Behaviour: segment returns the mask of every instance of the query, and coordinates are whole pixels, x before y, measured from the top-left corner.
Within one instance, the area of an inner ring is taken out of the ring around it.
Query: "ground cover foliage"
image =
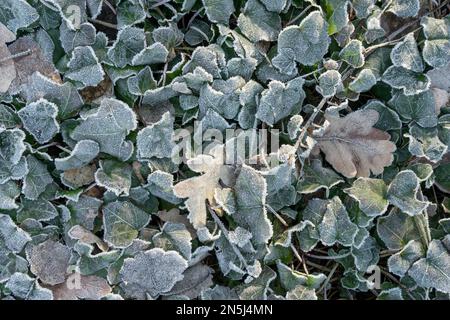
[[[450,21],[448,1],[422,0],[93,0],[1,0],[0,5],[0,299],[174,299],[399,299],[412,300],[449,299],[450,290],[450,107]],[[237,152],[231,141],[199,141],[205,152],[175,162],[179,129],[190,131],[189,142],[211,128],[223,134],[227,129],[277,129],[278,151],[262,150],[258,156],[225,163],[226,154]]]

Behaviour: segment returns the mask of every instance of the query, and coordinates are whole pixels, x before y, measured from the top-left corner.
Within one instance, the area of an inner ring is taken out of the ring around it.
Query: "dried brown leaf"
[[[328,162],[332,165],[334,169],[348,178],[359,177],[368,177],[371,171],[374,175],[383,173],[384,167],[391,165],[393,159],[393,153],[396,149],[395,144],[390,141],[390,136],[388,133],[373,127],[379,119],[379,115],[377,111],[369,109],[353,112],[342,118],[331,116],[327,117],[327,126],[322,136],[316,138],[319,147],[325,155]]]
[[[6,43],[14,41],[16,38],[14,34],[10,31],[0,22],[0,61],[5,60],[2,62],[0,62],[0,75],[1,73],[0,82],[0,93],[4,93],[7,92],[12,82],[16,76],[16,70],[14,65],[14,61],[12,59],[8,59],[11,55]]]
[[[89,300],[98,300],[110,293],[111,293],[111,288],[106,280],[97,276],[86,276],[75,273],[70,276],[67,279],[64,283],[54,286],[47,286],[46,288],[51,290],[53,294],[54,300],[78,300],[82,299]]]

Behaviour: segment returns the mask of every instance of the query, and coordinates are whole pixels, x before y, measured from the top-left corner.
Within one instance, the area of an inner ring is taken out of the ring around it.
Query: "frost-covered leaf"
[[[305,164],[303,168],[303,174],[301,178],[298,182],[296,187],[298,192],[304,194],[313,193],[317,191],[322,188],[324,188],[328,194],[330,189],[334,186],[345,181],[337,174],[333,170],[323,167],[321,161],[317,159],[312,160],[310,165]]]
[[[143,298],[148,294],[152,297],[156,297],[162,294],[169,292],[177,282],[183,279],[183,272],[187,269],[188,265],[186,261],[175,251],[165,251],[158,248],[156,248],[140,253],[133,258],[126,258],[120,273],[126,287],[126,291],[132,296],[138,298]]]
[[[28,168],[28,172],[23,180],[22,191],[26,198],[31,200],[35,200],[45,191],[47,186],[53,182],[53,180],[47,168],[46,164],[36,158],[32,155],[28,155],[26,158]]]
[[[236,179],[236,183],[234,188],[236,200],[236,212],[233,217],[237,224],[248,230],[253,234],[252,239],[255,244],[265,244],[271,237],[273,233],[271,221],[268,219],[265,205],[267,190],[267,185],[265,180],[257,171],[250,167],[244,165]]]
[[[9,210],[16,209],[19,207],[18,206],[15,201],[16,199],[20,194],[20,189],[16,183],[12,181],[9,181],[3,184],[0,184],[0,209],[5,210]]]
[[[373,73],[370,69],[363,69],[351,83],[350,81],[348,88],[353,91],[359,93],[368,91],[377,83],[377,79]]]
[[[84,23],[79,26],[76,30],[72,30],[67,24],[66,22],[63,22],[60,27],[60,36],[61,44],[65,52],[69,53],[77,47],[82,46],[90,46],[94,45],[96,38],[96,29],[92,24],[88,23]]]
[[[76,47],[72,53],[72,56],[70,60],[67,65],[69,71],[64,75],[68,78],[77,82],[81,83],[83,87],[95,86],[99,84],[104,78],[105,74],[92,47],[85,46],[83,47]]]
[[[112,192],[118,196],[122,194],[128,195],[131,187],[131,179],[132,169],[130,165],[118,161],[112,160],[104,160],[99,163],[100,167],[95,173],[95,180],[98,185],[105,188],[107,190]]]
[[[42,98],[57,105],[58,109],[58,118],[64,119],[68,118],[78,112],[83,107],[83,100],[74,85],[68,81],[63,84],[60,84],[45,76],[39,72],[35,72],[30,78],[22,93],[26,98],[28,103],[35,102]]]
[[[11,291],[14,296],[20,299],[29,300],[52,300],[53,298],[52,292],[49,290],[41,287],[36,279],[34,279],[23,273],[14,273],[6,284],[6,288]]]
[[[370,14],[373,9],[374,5],[376,1],[374,0],[353,0],[351,1],[353,9],[356,11],[356,16],[359,18],[366,18]]]
[[[414,33],[409,33],[402,42],[398,43],[392,50],[390,55],[393,65],[398,67],[402,67],[406,69],[411,70],[415,72],[424,72],[424,65],[414,37]]]
[[[98,154],[100,149],[98,143],[94,141],[90,140],[82,140],[77,143],[72,151],[69,156],[63,158],[59,158],[55,159],[55,165],[57,170],[63,171],[76,168],[80,168],[90,163]]]
[[[404,18],[417,16],[418,13],[420,8],[420,1],[418,0],[394,0],[391,2],[389,2],[388,7],[388,11],[393,13],[399,17]]]
[[[443,243],[438,240],[433,240],[429,245],[427,252],[426,257],[419,260],[413,264],[408,273],[421,287],[430,288],[435,288],[441,292],[450,293],[450,255],[447,248],[445,247]]]
[[[396,112],[389,108],[380,101],[376,100],[371,100],[365,105],[364,109],[373,109],[379,113],[379,119],[374,126],[376,128],[385,131],[401,129],[402,125],[401,120]]]
[[[38,245],[31,245],[27,246],[26,251],[27,260],[30,262],[30,271],[45,284],[54,285],[61,283],[65,281],[68,270],[71,251],[67,246],[52,240],[48,240]]]
[[[58,108],[55,104],[43,99],[37,101],[29,104],[23,109],[19,110],[18,114],[26,130],[31,133],[34,138],[41,144],[45,143],[52,139],[59,131],[59,125],[56,119],[58,112]]]
[[[7,60],[0,64],[0,72],[2,73],[2,77],[0,79],[0,93],[4,93],[7,92],[11,84],[16,76],[16,71],[14,61],[6,58],[12,55],[11,54],[6,44],[8,42],[15,41],[16,37],[7,27],[0,22],[0,59],[7,59]]]
[[[103,213],[103,219],[105,232],[104,239],[116,247],[122,248],[131,244],[134,239],[138,237],[138,232],[148,224],[151,218],[150,215],[130,202],[126,201],[116,201],[110,203],[103,207],[102,211]]]
[[[146,127],[140,131],[137,136],[137,157],[141,160],[149,159],[154,157],[159,158],[170,158],[175,145],[173,141],[173,119],[169,112],[166,112],[159,121]]]
[[[317,87],[317,91],[325,97],[330,97],[334,96],[337,92],[341,91],[342,87],[342,80],[341,76],[339,72],[335,70],[329,70],[320,75],[319,80],[319,86]]]
[[[278,13],[268,11],[264,5],[258,0],[248,0],[245,5],[238,19],[238,26],[243,34],[252,42],[263,41],[275,41],[281,29],[281,19]]]
[[[256,117],[259,119],[272,126],[276,123],[290,114],[295,106],[302,105],[305,97],[305,93],[303,89],[304,80],[301,78],[297,78],[288,82],[286,85],[281,82],[274,80],[269,83],[269,88],[262,92],[260,102],[257,109]]]
[[[398,92],[399,93],[394,94],[392,98],[388,103],[388,105],[393,107],[397,112],[400,116],[403,122],[409,122],[413,121],[422,127],[435,127],[437,124],[437,117],[435,109],[435,102],[433,94],[429,91],[412,96],[408,96]]]
[[[280,13],[287,8],[288,0],[260,0],[260,2],[264,4],[264,5],[268,11]]]
[[[5,26],[15,34],[17,34],[18,29],[22,29],[27,27],[39,19],[39,15],[37,11],[29,4],[24,0],[4,0],[0,5],[0,23],[4,24]]]
[[[389,271],[401,277],[403,277],[408,271],[412,264],[421,258],[425,255],[425,251],[422,245],[419,241],[412,240],[406,244],[402,249],[402,250],[396,253],[389,257],[388,262]]]
[[[314,290],[302,285],[298,285],[293,289],[289,291],[286,295],[286,299],[289,300],[317,300],[317,296]]]
[[[177,204],[181,202],[181,199],[176,196],[174,193],[173,179],[174,181],[173,175],[169,174],[169,173],[158,170],[156,170],[149,175],[147,179],[147,183],[144,187],[148,190],[155,196],[171,203]]]
[[[2,104],[0,104],[0,127],[6,128],[7,129],[11,129],[17,126],[20,122],[20,121],[16,114],[14,110],[7,106]]]
[[[201,293],[210,288],[213,284],[212,278],[213,276],[213,269],[202,263],[197,263],[184,271],[183,275],[183,279],[175,284],[173,288],[166,295],[182,295],[187,297],[190,299],[194,299],[198,297]]]
[[[158,86],[153,76],[152,71],[150,67],[147,67],[142,70],[135,76],[131,76],[131,77],[127,79],[129,92],[135,95],[144,95],[147,90],[155,89]]]
[[[91,231],[94,227],[94,221],[98,214],[98,210],[102,204],[102,201],[96,198],[86,195],[82,195],[77,202],[72,201],[68,201],[67,206],[71,213],[71,220],[74,225],[77,224],[82,226]]]
[[[188,262],[191,258],[192,245],[191,243],[192,239],[190,233],[184,224],[168,222],[166,222],[162,228],[160,233],[153,236],[152,241],[155,247],[159,247],[165,251],[174,250],[181,254]]]
[[[409,130],[409,134],[405,134],[404,136],[409,138],[409,144],[408,149],[411,154],[417,157],[423,157],[429,160],[434,163],[442,159],[442,158],[447,151],[449,147],[441,141],[438,136],[438,132],[437,128],[423,128],[416,125],[412,125]]]
[[[205,10],[208,17],[211,22],[219,23],[223,24],[228,25],[228,22],[231,15],[235,10],[234,3],[233,5],[233,0],[202,0],[204,6],[206,10]]]
[[[58,212],[54,205],[49,201],[42,199],[32,200],[28,200],[24,199],[22,202],[22,207],[17,213],[17,221],[22,222],[28,219],[33,219],[37,221],[48,221],[57,217],[58,216]]]
[[[450,163],[446,163],[448,164],[442,164],[435,169],[434,172],[436,179],[436,186],[443,191],[447,193],[450,193]]]
[[[423,17],[421,21],[426,39],[424,45],[422,54],[425,61],[430,65],[434,67],[443,67],[449,63],[450,63],[450,59],[448,52],[450,49],[450,19],[448,15],[446,18],[438,19],[431,17]]]
[[[388,249],[395,250],[399,250],[403,248],[409,241],[414,240],[420,240],[421,238],[420,234],[418,230],[414,221],[414,218],[400,211],[396,210],[392,210],[389,215],[384,217],[380,217],[377,222],[377,231],[379,236],[384,243]]]
[[[220,187],[219,179],[229,181],[229,170],[224,164],[223,147],[219,146],[212,149],[210,155],[201,155],[195,158],[188,160],[187,164],[191,170],[204,174],[200,176],[193,177],[180,182],[174,186],[174,193],[177,197],[184,198],[188,198],[185,202],[187,208],[190,212],[188,217],[195,229],[205,226],[206,222],[207,213],[205,201],[207,200],[211,203],[214,199],[214,192],[215,188]]]
[[[14,165],[19,163],[26,148],[24,143],[25,135],[23,131],[19,129],[4,130],[4,129],[0,127],[0,160],[2,164],[7,165],[7,164]]]
[[[9,250],[15,253],[19,253],[31,239],[30,235],[22,229],[17,226],[9,215],[0,214],[0,237],[2,246],[0,247],[3,251],[3,244]]]
[[[408,96],[415,95],[423,92],[428,90],[430,86],[430,80],[426,74],[419,73],[403,68],[404,67],[390,66],[384,73],[381,80],[394,88],[398,89],[402,89],[404,94]]]
[[[132,65],[134,66],[149,65],[163,63],[167,61],[168,55],[169,53],[166,47],[160,42],[156,42],[150,46],[145,48],[137,54],[132,58]]]
[[[360,209],[369,216],[377,216],[381,215],[386,212],[388,207],[389,203],[387,199],[387,187],[384,181],[380,179],[375,179],[359,177],[356,181],[353,182],[352,187],[344,190],[347,193],[353,198],[358,201]]]
[[[318,289],[326,278],[324,274],[314,274],[304,275],[297,271],[292,269],[283,263],[279,259],[277,262],[277,267],[280,280],[281,283],[284,288],[289,291],[294,289],[300,285],[307,287],[310,289]]]
[[[414,216],[419,214],[428,206],[428,202],[422,201],[417,199],[417,194],[420,187],[420,183],[416,175],[413,171],[409,170],[404,170],[399,172],[391,183],[388,188],[387,195],[389,202],[397,207],[405,213],[411,216]]]
[[[337,171],[347,177],[368,177],[370,173],[379,174],[383,172],[384,168],[392,163],[393,159],[392,153],[396,150],[396,145],[389,141],[391,135],[373,127],[377,122],[379,118],[378,112],[371,110],[359,110],[349,114],[345,117],[341,118],[329,117],[329,124],[321,137],[316,137],[319,147],[326,154],[326,159],[333,167]]]
[[[94,275],[92,276],[87,276],[76,273],[72,273],[64,283],[53,286],[45,287],[51,291],[55,300],[99,300],[103,297],[111,293],[111,288],[106,280],[100,277]]]
[[[130,157],[133,150],[133,144],[125,139],[128,133],[136,128],[136,115],[126,104],[116,99],[109,98],[103,99],[100,106],[95,113],[89,114],[82,123],[77,126],[70,134],[71,138],[77,141],[86,140],[93,140],[99,144],[101,152],[107,153],[120,159],[126,160]]]
[[[286,63],[292,59],[294,63],[297,62],[304,65],[312,65],[324,57],[331,41],[327,32],[328,25],[321,15],[318,11],[314,11],[305,18],[302,21],[299,26],[289,26],[282,30],[278,37],[278,54],[274,59],[273,64],[281,71],[286,71]],[[287,74],[292,74],[294,64],[291,63],[287,69],[291,72]],[[292,55],[292,58],[286,56],[287,54]],[[279,66],[278,62],[283,62]],[[292,49],[290,51],[285,49]]]
[[[139,28],[133,27],[127,27],[119,31],[117,38],[112,47],[108,51],[108,56],[117,68],[122,68],[132,63],[134,57],[144,49],[146,45],[144,30]]]
[[[119,3],[117,7],[117,20],[118,28],[121,29],[125,27],[134,25],[140,23],[144,21],[146,17],[146,12],[143,7],[143,2],[138,0],[124,0]]]
[[[353,243],[353,239],[358,231],[358,227],[353,223],[351,222],[346,209],[338,197],[334,197],[327,206],[327,208],[322,221],[319,227],[320,239],[323,244],[330,246],[337,242],[345,246],[349,246]]]
[[[339,54],[339,57],[346,62],[355,68],[359,68],[363,66],[365,61],[363,53],[364,53],[364,48],[360,40],[351,40],[341,51]]]

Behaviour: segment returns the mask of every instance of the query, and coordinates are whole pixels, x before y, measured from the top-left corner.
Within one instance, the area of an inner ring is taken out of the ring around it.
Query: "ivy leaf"
[[[365,92],[370,90],[377,82],[377,78],[376,77],[370,69],[364,69],[359,72],[357,76],[353,81],[349,83],[348,88],[353,91],[357,93]]]
[[[329,24],[328,29],[328,34],[332,35],[340,31],[346,26],[349,21],[348,11],[349,5],[349,0],[326,0],[325,5],[327,16],[327,20]]]
[[[6,129],[11,129],[17,126],[20,122],[20,121],[16,114],[14,110],[7,106],[2,104],[0,104],[0,127],[2,127]]]
[[[329,70],[320,75],[319,80],[319,86],[317,87],[317,91],[324,97],[330,97],[334,96],[337,92],[341,91],[342,87],[342,80],[341,76],[339,72],[335,70]]]
[[[223,24],[228,25],[229,19],[231,15],[235,10],[235,8],[232,0],[202,0],[204,6],[206,10],[205,11],[208,17],[211,22]]]
[[[54,205],[49,201],[42,199],[32,200],[28,200],[24,199],[22,202],[22,207],[17,213],[17,221],[22,223],[27,219],[33,219],[37,221],[48,221],[57,217],[58,216],[58,212]]]
[[[320,239],[323,244],[329,246],[333,245],[337,242],[345,246],[349,246],[353,243],[353,239],[358,231],[358,227],[353,223],[351,222],[346,209],[338,197],[334,197],[327,205],[327,209],[319,226]]]
[[[173,250],[177,251],[184,258],[188,261],[192,260],[191,259],[192,244],[191,243],[192,239],[190,234],[188,230],[184,224],[176,223],[166,222],[163,226],[160,233],[153,236],[152,241],[156,247],[158,247],[166,251]]]
[[[420,234],[418,230],[414,221],[414,218],[400,211],[396,210],[392,210],[389,215],[379,218],[377,222],[377,233],[388,249],[395,250],[401,250],[409,241],[414,240],[421,240]]]
[[[104,238],[107,242],[118,248],[124,248],[131,244],[134,239],[138,237],[138,232],[148,224],[151,218],[149,214],[127,201],[119,202],[121,201],[116,201],[110,203],[103,207],[102,211],[103,213],[103,220],[105,233]]]
[[[174,178],[172,174],[158,170],[156,170],[149,175],[147,179],[148,180],[148,184],[144,186],[147,189],[155,196],[174,204],[177,204],[181,202],[181,199],[174,195],[174,191],[173,180]]]
[[[139,298],[144,297],[148,294],[155,298],[161,294],[169,292],[177,282],[183,279],[183,272],[187,269],[188,265],[186,261],[175,251],[165,251],[159,248],[156,248],[140,253],[133,258],[129,258],[125,259],[123,266],[120,272],[127,290],[131,295]]]
[[[411,170],[404,170],[399,172],[391,183],[388,188],[387,195],[389,202],[397,207],[405,213],[411,216],[419,215],[428,206],[428,202],[421,201],[417,199],[417,194],[419,190],[420,186],[420,182],[415,173]]]
[[[146,17],[146,12],[143,7],[143,3],[141,1],[133,0],[126,0],[120,2],[117,7],[117,19],[118,29],[122,29],[125,27],[134,25],[140,23],[144,21]]]
[[[137,54],[132,58],[132,65],[135,66],[149,65],[163,63],[167,61],[169,53],[167,49],[163,44],[159,42],[155,42],[155,43],[145,48]]]
[[[435,109],[435,101],[433,95],[430,91],[426,91],[426,92],[412,96],[408,96],[401,93],[397,92],[388,103],[388,105],[393,107],[399,114],[403,122],[409,122],[413,121],[422,127],[428,128],[429,127],[435,127],[437,124],[437,117]]]
[[[370,173],[379,174],[383,172],[384,167],[390,165],[393,160],[392,152],[396,150],[396,145],[389,141],[391,135],[373,127],[377,122],[379,118],[378,112],[371,110],[359,110],[349,114],[343,118],[339,118],[328,116],[329,120],[329,124],[321,137],[315,137],[321,150],[325,153],[326,159],[333,167],[338,172],[349,178],[357,176],[360,177],[368,177]]]
[[[261,99],[257,110],[256,117],[259,119],[272,126],[276,123],[290,114],[295,106],[302,105],[304,99],[306,95],[303,89],[304,80],[301,78],[297,78],[290,81],[285,85],[281,82],[274,80],[269,83],[269,88],[264,90],[261,95]]]
[[[442,164],[435,169],[434,171],[436,182],[435,182],[437,187],[444,192],[449,193],[450,193],[450,170],[449,172],[450,167],[450,163],[446,163],[448,164]]]
[[[428,90],[430,86],[430,80],[427,75],[409,70],[402,67],[390,66],[384,73],[381,80],[396,89],[402,89],[404,94],[408,96],[415,95],[423,92]]]
[[[376,1],[374,0],[352,0],[352,6],[355,11],[358,18],[367,18],[373,9],[374,5]]]
[[[45,143],[52,139],[59,131],[59,125],[56,119],[58,112],[58,108],[55,104],[43,99],[29,104],[23,109],[19,110],[18,114],[26,130],[30,132],[37,142],[41,144]]]
[[[432,240],[429,245],[427,252],[426,258],[423,258],[414,263],[408,272],[409,275],[416,281],[419,286],[427,288],[435,288],[440,291],[447,293],[450,293],[450,255],[447,249],[441,241],[437,240]]]
[[[393,65],[397,67],[401,67],[419,73],[424,71],[424,65],[414,37],[414,33],[409,33],[404,39],[403,41],[396,44],[392,50],[390,55]]]
[[[2,184],[0,184],[0,209],[5,210],[9,210],[18,209],[19,207],[16,203],[15,201],[20,194],[20,189],[15,182],[11,181],[7,181],[6,183]]]
[[[64,171],[76,168],[80,168],[90,163],[99,153],[100,149],[98,143],[94,141],[90,140],[80,140],[75,146],[70,155],[64,158],[58,158],[54,160],[55,164],[57,170]]]
[[[47,169],[46,165],[35,157],[31,155],[27,155],[26,159],[29,171],[28,172],[23,180],[22,191],[26,198],[32,200],[36,200],[45,190],[47,186],[53,182],[53,180],[50,174]]]
[[[447,54],[450,49],[450,19],[448,16],[443,19],[437,19],[430,17],[422,17],[421,23],[426,39],[424,45],[422,54],[425,61],[430,65],[434,67],[444,67],[450,63],[449,55]]]
[[[313,65],[321,59],[326,54],[329,45],[331,41],[327,32],[328,25],[321,15],[318,11],[314,11],[305,18],[302,21],[299,26],[289,26],[282,30],[278,37],[278,54],[274,59],[273,64],[281,71],[286,70],[285,63],[291,59],[286,57],[286,53],[294,54],[293,59],[294,61],[304,65]],[[278,65],[279,62],[284,62],[280,65]],[[286,50],[284,49],[291,49],[292,51]],[[292,68],[287,68],[291,70],[292,72]]]
[[[363,51],[364,53],[364,48],[360,40],[351,40],[341,51],[339,54],[339,57],[346,62],[355,68],[359,68],[363,66],[365,61]]]
[[[69,71],[64,75],[70,79],[78,82],[82,84],[82,88],[91,86],[95,86],[99,84],[104,78],[105,74],[92,47],[76,47],[72,53],[72,56],[70,60],[67,65]]]
[[[158,86],[153,76],[152,71],[150,67],[147,67],[142,70],[135,76],[131,76],[128,80],[128,87],[130,92],[135,95],[144,95],[147,90],[155,89]]]
[[[238,26],[243,34],[252,42],[263,41],[275,41],[281,29],[281,19],[278,13],[268,11],[264,5],[258,0],[248,0],[238,18]]]
[[[24,143],[25,135],[23,131],[19,129],[14,129],[6,130],[0,127],[0,136],[1,140],[0,147],[0,159],[2,163],[10,164],[13,165],[19,163],[26,148]]]
[[[182,280],[176,283],[170,291],[163,295],[180,295],[188,297],[190,299],[194,299],[198,297],[201,293],[210,288],[213,284],[212,278],[213,276],[213,269],[202,263],[197,263],[184,271]]]
[[[0,214],[0,235],[2,247],[1,245],[1,249],[4,245],[9,250],[15,253],[18,253],[22,251],[26,244],[32,240],[29,234],[22,229],[17,226],[9,215],[4,214]]]
[[[397,16],[402,18],[413,17],[417,16],[418,13],[420,8],[420,1],[418,0],[395,0],[391,2],[389,6],[388,11],[393,13]]]
[[[8,281],[5,286],[14,296],[20,299],[29,300],[52,300],[53,298],[51,291],[40,286],[37,280],[30,277],[26,274],[17,272],[12,275]]]
[[[136,114],[124,103],[115,99],[107,98],[109,99],[103,99],[100,106],[95,113],[90,114],[71,132],[70,137],[76,141],[85,140],[93,140],[99,144],[101,152],[107,153],[122,160],[126,160],[130,157],[133,150],[133,144],[125,139],[129,132],[136,129]]]
[[[39,19],[39,15],[37,11],[30,5],[24,0],[4,0],[0,5],[0,23],[4,24],[5,26],[15,34],[17,34],[18,29],[22,29],[27,27]]]
[[[363,212],[369,216],[373,217],[381,215],[385,213],[388,207],[389,203],[387,199],[387,187],[383,180],[379,179],[375,179],[359,177],[356,181],[353,182],[352,187],[343,190],[353,198],[359,203],[359,207]]]
[[[55,285],[64,282],[66,278],[66,273],[68,272],[69,262],[71,254],[71,250],[66,246],[52,240],[48,240],[40,244],[27,246],[26,251],[27,260],[29,261],[31,272],[35,275],[44,283],[51,285]]]
[[[131,176],[132,170],[131,166],[126,163],[121,162],[113,160],[104,160],[99,162],[100,167],[95,173],[95,180],[98,185],[112,192],[117,196],[122,195],[120,194],[128,195],[131,187]]]
[[[374,126],[376,128],[384,131],[395,130],[401,129],[402,125],[401,121],[397,113],[383,104],[383,103],[377,100],[370,100],[364,107],[364,109],[371,109],[377,111],[379,114],[379,119]]]
[[[421,258],[425,255],[425,251],[422,245],[419,241],[411,240],[398,252],[389,257],[388,262],[389,271],[401,277],[403,277],[408,271],[414,262],[415,262]]]
[[[23,92],[26,98],[28,103],[35,102],[42,98],[57,105],[58,109],[58,118],[62,119],[66,119],[76,114],[83,106],[83,100],[74,85],[68,81],[63,84],[60,84],[45,76],[39,72],[35,72],[30,78]]]
[[[271,283],[276,277],[276,273],[269,267],[265,267],[262,271],[258,278],[255,279],[248,283],[237,288],[238,294],[241,300],[263,300],[267,299],[267,292],[269,287]]]
[[[166,112],[159,121],[146,127],[137,133],[137,157],[141,160],[149,159],[154,157],[159,158],[170,158],[175,145],[173,141],[173,121],[174,121],[169,112]]]
[[[405,134],[404,136],[409,138],[409,144],[408,148],[409,152],[415,156],[419,157],[423,157],[435,163],[442,159],[442,158],[447,151],[448,150],[448,146],[441,142],[438,136],[438,132],[437,128],[422,128],[416,125],[412,125],[409,130],[409,134]]]
[[[260,2],[264,4],[264,5],[268,11],[280,13],[290,5],[288,5],[288,0],[260,0]]]
[[[91,46],[95,44],[96,38],[96,29],[92,24],[88,23],[84,23],[79,26],[76,30],[72,30],[67,24],[66,22],[63,22],[60,27],[60,36],[61,44],[65,52],[68,53],[80,46]]]
[[[139,28],[131,27],[127,27],[119,31],[117,38],[112,47],[108,51],[108,56],[117,68],[122,68],[129,64],[131,64],[134,57],[144,49],[146,45],[145,41],[145,37],[144,30]]]
[[[236,179],[236,183],[234,188],[236,201],[236,213],[232,215],[238,225],[248,230],[253,234],[252,239],[255,244],[266,244],[273,234],[272,225],[267,216],[265,205],[267,190],[267,185],[265,180],[257,171],[250,167],[244,165]]]
[[[314,290],[302,285],[298,285],[293,289],[289,291],[286,295],[286,299],[289,300],[317,300],[317,296]]]
[[[325,189],[327,194],[329,194],[330,189],[334,186],[345,181],[337,174],[333,170],[323,167],[321,161],[317,159],[313,159],[310,166],[305,164],[303,168],[303,174],[301,178],[298,182],[296,187],[298,192],[304,194],[314,193],[322,188]]]

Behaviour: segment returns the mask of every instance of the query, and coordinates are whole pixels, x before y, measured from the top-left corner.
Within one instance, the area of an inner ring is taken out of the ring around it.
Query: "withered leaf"
[[[359,177],[368,177],[371,171],[375,175],[383,173],[384,167],[391,165],[393,158],[393,153],[396,149],[395,144],[390,141],[390,136],[388,133],[373,127],[377,122],[379,118],[379,113],[374,110],[367,109],[353,112],[344,117],[340,118],[328,115],[326,116],[328,125],[320,137],[315,137],[318,143],[319,148],[324,152],[327,161],[332,165],[334,169],[348,178]]]
[[[112,289],[111,288],[106,280],[100,277],[93,275],[89,276],[85,276],[78,273],[74,273],[69,276],[65,282],[54,286],[47,286],[46,288],[51,290],[53,294],[54,300],[98,300],[110,293]]]

